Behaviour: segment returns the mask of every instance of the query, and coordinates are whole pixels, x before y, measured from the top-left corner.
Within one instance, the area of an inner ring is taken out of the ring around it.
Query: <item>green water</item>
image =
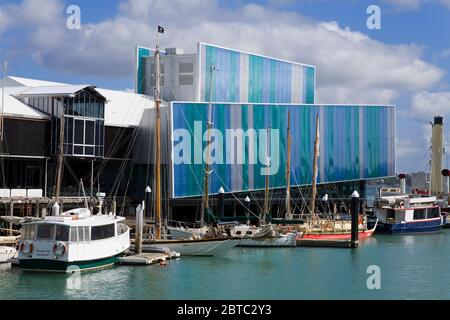
[[[32,274],[0,265],[0,299],[227,299],[444,299],[450,299],[450,230],[438,234],[411,236],[388,236],[378,235],[362,243],[361,247],[357,250],[318,248],[255,249],[233,249],[223,256],[219,257],[189,258],[185,257],[169,263],[167,267],[157,265],[145,267],[115,267],[73,276],[58,274]],[[381,269],[381,290],[369,290],[366,283],[369,276],[366,271],[369,265],[378,265]]]

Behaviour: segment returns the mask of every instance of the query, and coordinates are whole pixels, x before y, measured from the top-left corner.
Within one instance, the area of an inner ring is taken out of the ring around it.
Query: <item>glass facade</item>
[[[105,99],[89,89],[85,89],[72,96],[57,97],[49,96],[28,98],[28,104],[41,111],[54,117],[52,128],[53,151],[56,155],[59,151],[60,130],[60,122],[58,118],[64,117],[64,156],[87,157],[104,157],[104,133]]]

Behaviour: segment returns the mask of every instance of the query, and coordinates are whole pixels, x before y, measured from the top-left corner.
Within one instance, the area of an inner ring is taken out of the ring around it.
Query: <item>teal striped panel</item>
[[[215,194],[221,186],[228,192],[262,190],[265,186],[264,166],[265,158],[259,151],[266,144],[260,138],[259,134],[265,134],[267,127],[271,127],[272,133],[278,132],[278,139],[272,141],[270,145],[279,157],[278,168],[270,178],[271,188],[282,188],[286,186],[285,176],[287,155],[286,144],[287,115],[291,112],[292,147],[291,170],[291,185],[296,186],[310,184],[312,179],[313,152],[315,136],[315,116],[320,115],[320,133],[319,182],[325,183],[395,176],[395,131],[394,124],[395,110],[393,106],[320,105],[301,104],[297,105],[257,104],[213,104],[214,116],[214,128],[222,132],[223,140],[219,145],[220,153],[224,154],[223,163],[214,163],[210,193]],[[181,103],[173,102],[172,107],[172,122],[174,130],[185,129],[194,137],[190,140],[196,141],[196,147],[191,146],[192,163],[173,165],[174,192],[173,197],[189,197],[201,195],[204,164],[201,155],[201,149],[205,144],[200,135],[194,136],[195,123],[200,123],[202,133],[206,128],[208,103]],[[257,136],[254,140],[244,138],[242,147],[239,151],[244,155],[245,163],[237,164],[226,160],[227,151],[230,146],[226,132],[231,129],[241,129],[247,133],[253,129]],[[248,163],[250,150],[256,150],[256,163]],[[194,163],[195,154],[200,149],[200,163]]]

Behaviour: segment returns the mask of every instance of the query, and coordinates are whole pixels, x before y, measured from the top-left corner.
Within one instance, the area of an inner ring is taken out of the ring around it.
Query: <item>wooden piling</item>
[[[145,200],[143,203],[136,208],[136,220],[135,241],[135,254],[139,255],[140,254],[142,253],[143,223],[143,214],[145,206]]]

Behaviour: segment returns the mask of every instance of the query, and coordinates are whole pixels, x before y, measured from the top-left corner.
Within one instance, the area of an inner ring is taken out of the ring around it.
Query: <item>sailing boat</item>
[[[297,241],[308,240],[351,240],[351,221],[347,220],[325,219],[320,218],[316,214],[317,180],[318,172],[318,159],[320,150],[319,117],[317,113],[316,120],[316,125],[314,151],[313,173],[312,180],[312,196],[310,206],[310,214],[309,223],[302,225],[300,225],[298,229],[302,232],[297,236]],[[375,231],[376,227],[368,230],[367,223],[367,218],[364,216],[360,216],[358,221],[359,223],[359,238],[361,239],[371,237]]]
[[[194,256],[213,256],[225,252],[239,244],[239,240],[232,239],[227,237],[218,237],[217,233],[209,237],[204,237],[200,239],[163,239],[162,235],[161,214],[161,114],[160,107],[161,103],[160,88],[160,60],[159,33],[164,34],[164,28],[158,26],[157,43],[155,55],[156,61],[156,88],[154,97],[156,109],[156,184],[155,215],[156,233],[152,239],[145,239],[142,244],[142,252],[153,252],[162,248],[167,248],[177,252],[181,255]],[[210,173],[211,173],[209,161],[206,161],[204,195],[202,209],[201,227],[204,228],[204,214],[210,212],[208,190]],[[212,100],[211,97],[208,112],[208,147],[210,146],[212,122]],[[211,65],[211,80],[215,67]]]
[[[259,218],[259,228],[252,227],[247,225],[239,225],[234,227],[231,231],[232,236],[243,238],[239,246],[244,247],[295,247],[296,243],[297,233],[293,232],[283,233],[274,226],[271,222],[267,223],[267,219],[270,213],[269,196],[269,187],[270,179],[269,170],[270,166],[269,147],[270,128],[267,128],[267,135],[266,160],[265,192],[264,203],[262,214]],[[288,181],[290,180],[290,150],[291,146],[290,117],[290,113],[288,113],[288,156],[286,177]],[[290,192],[287,190],[286,208],[288,217],[290,215]],[[290,188],[289,181],[286,185]]]

